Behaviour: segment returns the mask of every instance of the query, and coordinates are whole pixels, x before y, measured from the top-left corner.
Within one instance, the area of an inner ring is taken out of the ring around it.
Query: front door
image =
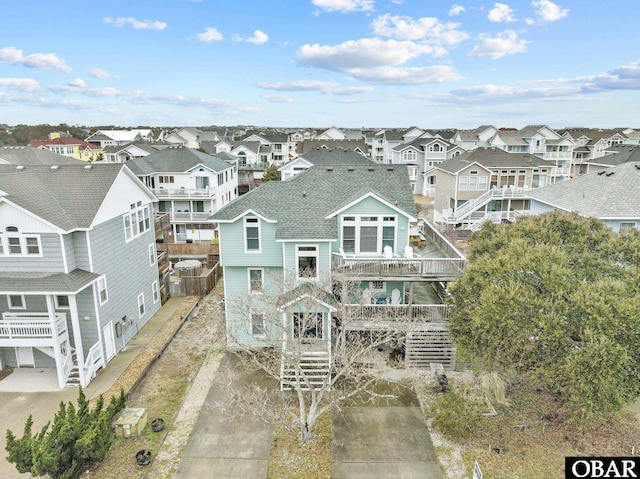
[[[103,329],[103,338],[105,346],[106,358],[106,362],[110,361],[110,360],[115,354],[115,345],[114,341],[113,326],[111,321]]]
[[[18,367],[35,367],[35,363],[33,349],[32,347],[16,347],[16,354],[18,365]]]

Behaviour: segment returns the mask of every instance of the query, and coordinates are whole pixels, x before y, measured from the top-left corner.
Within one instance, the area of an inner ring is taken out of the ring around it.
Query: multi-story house
[[[154,135],[152,129],[132,129],[130,130],[98,130],[85,139],[86,142],[99,146],[102,148],[109,146],[125,145],[125,144],[137,141],[143,141],[154,142]]]
[[[289,162],[279,168],[281,175],[281,180],[286,180],[306,170],[315,165],[328,167],[342,165],[350,165],[361,164],[369,165],[373,163],[370,159],[357,151],[338,148],[331,149],[324,147],[308,151]]]
[[[408,169],[412,190],[414,194],[429,196],[434,196],[435,186],[435,180],[434,167],[444,161],[465,152],[462,148],[447,141],[438,136],[433,136],[429,133],[425,133],[419,137],[394,147],[392,151],[391,163],[406,165]]]
[[[169,134],[164,137],[164,141],[168,143],[195,149],[197,149],[201,147],[202,142],[216,142],[220,141],[224,134],[214,130],[204,130],[193,127],[185,127]]]
[[[550,184],[552,166],[546,161],[534,155],[509,153],[497,148],[482,147],[470,151],[443,162],[435,166],[434,223],[450,228],[460,227],[476,230],[485,222],[513,221],[517,214],[521,214],[528,209],[528,191]]]
[[[587,162],[606,156],[608,147],[625,144],[626,137],[620,129],[599,129],[577,128],[568,128],[560,131],[563,137],[573,141],[575,145],[573,151],[571,176],[574,177],[583,175],[591,172]]]
[[[297,155],[303,155],[310,151],[320,148],[333,149],[340,148],[348,150],[352,150],[369,157],[369,149],[365,138],[359,139],[331,140],[322,140],[318,139],[304,140],[297,145]]]
[[[210,216],[238,196],[238,177],[236,164],[199,151],[179,146],[172,146],[143,157],[127,161],[126,166],[157,196],[156,213],[168,213],[173,233],[172,242],[208,242],[215,237],[215,224],[209,221]]]
[[[91,162],[97,160],[103,153],[103,149],[99,146],[72,137],[64,136],[50,136],[50,138],[45,140],[31,140],[28,146],[41,149],[47,149],[54,153],[76,159]]]
[[[87,385],[101,368],[119,352],[160,307],[160,296],[152,205],[155,196],[123,165],[62,164],[58,165],[0,165],[0,347],[1,366],[49,368],[61,388],[69,384]]]
[[[591,173],[574,179],[567,183],[553,185],[528,192],[531,201],[529,214],[540,214],[551,211],[573,212],[586,217],[598,218],[615,231],[619,231],[627,229],[640,229],[640,161],[624,163],[596,173]]]
[[[374,134],[370,139],[370,146],[369,144],[371,158],[376,162],[381,163],[392,163],[393,151],[394,148],[404,143],[408,143],[416,139],[425,134],[425,131],[416,127],[412,127],[408,129],[387,129],[381,130]]]
[[[486,147],[491,146],[490,141],[498,131],[493,125],[482,125],[474,129],[468,130],[458,130],[452,137],[450,141],[455,144],[468,151],[480,147]]]
[[[551,169],[550,176],[552,184],[571,178],[571,167],[573,155],[574,141],[543,125],[528,125],[520,130],[510,129],[499,129],[489,142],[490,146],[499,148],[509,153],[528,153],[540,157],[550,163]]]
[[[228,345],[241,348],[274,346],[287,348],[287,338],[303,339],[314,344],[306,354],[325,361],[324,375],[332,368],[332,332],[341,327],[370,332],[395,325],[402,331],[398,339],[406,347],[406,365],[428,367],[425,361],[443,362],[451,366],[451,347],[441,356],[420,356],[432,346],[430,335],[446,333],[447,310],[431,287],[455,279],[462,270],[465,261],[456,249],[426,223],[421,223],[422,233],[417,231],[415,206],[406,167],[371,164],[314,166],[286,181],[266,183],[231,203],[211,217],[219,224],[221,263],[224,269],[225,299]],[[272,326],[265,318],[276,311],[266,311],[265,300],[274,297],[279,299],[279,322],[285,325],[285,343],[277,343],[269,333]],[[420,236],[429,245],[424,256],[419,256],[410,245],[410,236]],[[353,293],[336,292],[334,285],[338,277],[356,282]],[[302,314],[312,314],[313,327],[302,327]],[[237,306],[243,301],[251,301],[250,311]],[[283,362],[283,379],[289,373]],[[310,299],[314,311],[306,309]]]
[[[128,144],[105,147],[103,153],[103,161],[110,163],[123,163],[132,159],[143,157],[153,153],[161,149],[165,148],[170,145],[163,143],[154,143],[139,141],[128,143]]]

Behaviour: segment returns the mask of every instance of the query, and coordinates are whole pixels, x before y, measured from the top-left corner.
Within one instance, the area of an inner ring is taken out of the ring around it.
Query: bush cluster
[[[25,423],[23,435],[19,440],[10,429],[6,433],[6,449],[9,454],[7,460],[14,464],[20,473],[28,473],[36,477],[48,475],[52,479],[77,479],[88,463],[101,461],[106,455],[113,441],[113,434],[109,425],[114,416],[126,406],[126,397],[122,389],[119,397],[112,397],[108,406],[104,408],[104,398],[100,396],[95,407],[91,409],[82,389],[80,389],[76,408],[72,402],[67,403],[61,402],[60,407],[52,422],[48,422],[39,433],[32,434],[33,421],[31,414]]]

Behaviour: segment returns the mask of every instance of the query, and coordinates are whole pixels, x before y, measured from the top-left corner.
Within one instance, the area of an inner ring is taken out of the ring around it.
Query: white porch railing
[[[3,313],[0,325],[0,341],[4,342],[14,340],[34,339],[45,340],[50,339],[52,345],[58,344],[58,337],[67,331],[66,318],[66,313],[56,313],[52,321],[46,313]]]
[[[81,380],[84,388],[95,376],[97,371],[101,368],[105,366],[104,360],[102,352],[102,347],[100,342],[96,342],[88,351],[85,362],[83,366]]]
[[[332,269],[348,277],[361,278],[367,277],[372,278],[439,278],[443,280],[454,278],[461,274],[467,261],[463,258],[396,258],[386,259],[382,258],[346,257],[337,253],[332,253]]]
[[[62,376],[64,379],[66,381],[73,367],[73,356],[70,350],[66,351],[65,352],[66,356],[63,356]]]
[[[363,321],[361,320],[371,321],[415,322],[420,323],[427,322],[443,322],[449,320],[449,309],[447,305],[439,304],[427,304],[405,305],[382,304],[368,305],[346,304],[343,308],[343,323],[354,321]]]
[[[198,199],[212,197],[215,193],[215,188],[157,188],[152,190],[155,196],[159,198],[200,198]]]
[[[171,221],[199,222],[206,221],[214,213],[208,212],[170,212]]]
[[[531,190],[528,188],[494,188],[489,190],[480,196],[474,199],[468,201],[459,207],[455,211],[447,210],[442,211],[442,219],[448,223],[457,223],[463,218],[471,212],[493,200],[508,199],[522,199],[526,198],[526,193]]]

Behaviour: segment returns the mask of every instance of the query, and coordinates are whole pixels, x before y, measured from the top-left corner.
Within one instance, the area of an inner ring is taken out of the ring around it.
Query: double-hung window
[[[17,227],[13,226],[5,227],[4,236],[0,234],[0,254],[27,256],[41,256],[41,251],[40,239],[39,235],[30,235],[21,233]],[[4,246],[2,243],[4,237]]]
[[[144,292],[137,296],[139,297],[137,298],[139,317],[141,318],[145,313],[145,307]]]
[[[251,313],[251,335],[258,337],[264,337],[266,333],[266,329],[265,318],[264,314],[260,313]]]
[[[249,283],[249,291],[252,293],[262,293],[264,289],[264,269],[248,269]]]
[[[141,201],[138,201],[130,205],[130,211],[124,215],[123,220],[124,222],[125,238],[126,243],[139,236],[150,229],[150,223],[151,225],[149,206],[147,205],[143,205]]]
[[[104,304],[108,299],[108,295],[106,279],[103,275],[103,277],[99,278],[97,283],[99,296],[100,305]]]
[[[318,246],[297,245],[296,250],[296,279],[307,279],[316,280],[319,278],[318,263],[319,255]]]
[[[248,217],[244,219],[245,237],[245,252],[261,252],[260,243],[260,219],[253,217]]]

